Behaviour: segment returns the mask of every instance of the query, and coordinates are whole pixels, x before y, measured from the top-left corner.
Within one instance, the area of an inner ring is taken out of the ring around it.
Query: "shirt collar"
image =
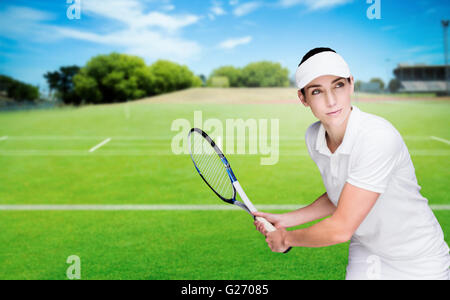
[[[355,140],[359,125],[360,116],[361,112],[356,106],[352,105],[352,109],[346,129],[343,141],[334,154],[340,153],[341,154],[350,154]],[[333,155],[329,149],[327,145],[326,139],[325,135],[326,131],[322,123],[321,124],[318,133],[316,141],[316,150],[325,155],[329,156]]]

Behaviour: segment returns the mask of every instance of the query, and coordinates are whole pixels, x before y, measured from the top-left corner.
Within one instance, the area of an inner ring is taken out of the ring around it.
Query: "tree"
[[[191,72],[187,66],[183,66],[166,60],[157,60],[154,64],[150,66],[150,72],[154,77],[154,82],[153,87],[152,94],[160,94],[193,87],[199,87],[203,84],[202,80]]]
[[[35,86],[21,82],[10,77],[4,75],[0,75],[0,91],[6,92],[7,97],[11,98],[17,101],[33,101],[39,98],[39,87]]]
[[[228,78],[229,86],[232,87],[238,87],[243,86],[242,77],[242,70],[238,68],[236,68],[232,66],[224,66],[213,70],[213,71],[210,77],[210,78],[219,77],[226,77]]]
[[[112,53],[108,55],[99,55],[88,61],[88,62],[73,79],[76,93],[87,103],[106,103],[123,102],[140,98],[152,93],[155,79],[146,65],[143,59],[139,57],[116,53]]]
[[[389,90],[391,93],[395,93],[401,88],[401,84],[399,80],[395,79],[394,79],[390,80],[390,81],[388,85]]]
[[[359,92],[361,89],[361,87],[363,83],[361,80],[357,80],[355,83],[354,87],[355,91]]]
[[[372,78],[370,81],[370,83],[379,83],[380,89],[381,90],[383,91],[385,86],[385,84],[381,78]]]
[[[267,61],[262,61],[249,64],[242,70],[242,78],[243,86],[252,87],[285,87],[289,86],[289,70],[282,67],[279,63],[275,63]]]
[[[75,66],[60,67],[59,71],[47,72],[44,76],[46,79],[50,89],[50,91],[55,90],[57,91],[56,96],[60,99],[67,104],[80,104],[80,98],[76,95],[73,82],[73,77],[80,71],[80,67],[73,65]]]
[[[179,65],[170,61],[160,60],[156,62],[151,66],[147,66],[142,58],[124,54],[112,53],[108,55],[100,55],[92,58],[80,71],[73,79],[75,90],[82,100],[88,103],[107,103],[122,102],[187,88],[192,87],[202,86],[202,80],[191,72],[188,67]]]
[[[202,86],[206,86],[207,82],[207,79],[205,75],[201,74],[198,76],[202,82]]]
[[[224,76],[213,76],[215,77],[210,77],[207,83],[208,86],[211,87],[226,88],[230,87],[229,78]]]

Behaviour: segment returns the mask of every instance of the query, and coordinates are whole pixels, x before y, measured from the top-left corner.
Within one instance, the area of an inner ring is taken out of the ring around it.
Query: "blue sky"
[[[450,3],[446,1],[430,0],[405,1],[381,0],[381,19],[370,20],[367,16],[368,2],[376,0],[215,0],[81,0],[81,18],[71,20],[67,16],[68,3],[76,0],[28,1],[21,0],[9,1],[0,0],[0,73],[46,88],[44,73],[66,65],[84,65],[92,56],[116,51],[141,56],[150,64],[158,59],[167,59],[186,65],[197,74],[209,75],[214,68],[225,65],[244,66],[250,62],[265,60],[278,62],[289,69],[292,77],[303,55],[311,48],[325,46],[333,48],[346,59],[356,80],[366,81],[373,77],[381,77],[386,81],[392,77],[392,70],[399,63],[409,63],[444,64],[443,32],[440,19],[450,19]]]

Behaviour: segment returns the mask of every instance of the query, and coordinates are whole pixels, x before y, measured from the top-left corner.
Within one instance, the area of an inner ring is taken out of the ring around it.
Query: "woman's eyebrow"
[[[323,87],[320,85],[313,85],[306,87],[306,91],[307,90],[311,88],[320,87]]]
[[[344,77],[342,77],[335,79],[332,83],[332,84],[335,83],[340,80],[345,79]]]

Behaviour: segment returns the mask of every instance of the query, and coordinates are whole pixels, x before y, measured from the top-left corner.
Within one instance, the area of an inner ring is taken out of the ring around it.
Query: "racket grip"
[[[264,228],[269,232],[272,232],[277,230],[271,223],[264,218],[260,217],[256,217],[255,219],[263,224]],[[288,253],[292,248],[290,247],[283,253]]]
[[[264,218],[260,217],[256,217],[256,220],[262,223],[265,229],[269,232],[277,231],[276,230],[276,228],[269,222]]]

